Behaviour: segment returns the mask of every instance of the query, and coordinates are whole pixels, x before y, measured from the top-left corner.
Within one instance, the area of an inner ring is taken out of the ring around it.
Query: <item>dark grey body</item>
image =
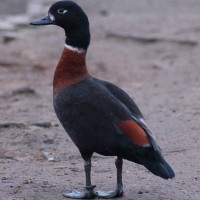
[[[143,165],[153,173],[164,178],[168,178],[174,175],[174,173],[171,168],[163,158],[160,149],[148,128],[141,120],[143,117],[139,109],[133,100],[123,90],[108,82],[91,77],[90,77],[80,82],[65,88],[54,96],[54,108],[59,120],[68,134],[76,145],[83,156],[94,153],[95,152],[107,156],[117,156]],[[134,120],[145,130],[151,142],[151,147],[144,147],[136,145],[132,140],[125,135],[120,133],[119,129],[117,128],[117,124],[125,120]],[[163,171],[163,165],[167,167]]]
[[[61,123],[78,148],[82,152],[87,151],[91,152],[95,152],[104,155],[117,155],[117,149],[119,148],[120,136],[116,136],[116,128],[113,123],[119,121],[115,113],[125,108],[117,105],[117,100],[107,89],[102,83],[106,83],[91,77],[87,79],[64,89],[57,94],[54,98],[54,107],[57,115]],[[126,114],[119,116],[125,119],[131,118]],[[114,104],[114,108],[112,107]]]
[[[57,115],[61,123],[80,151],[82,152],[86,151],[99,153],[99,154],[112,156],[113,155],[118,155],[123,152],[121,152],[121,144],[122,140],[127,138],[122,135],[117,134],[118,131],[115,125],[122,120],[126,120],[131,119],[131,115],[134,114],[135,116],[142,117],[141,113],[137,107],[131,109],[135,113],[131,113],[127,107],[122,103],[123,101],[131,107],[131,104],[135,105],[131,98],[124,92],[122,94],[122,90],[110,83],[103,81],[90,77],[90,78],[66,88],[59,92],[54,98],[54,107]],[[122,101],[119,101],[113,94],[113,93],[119,97],[121,97]],[[108,89],[114,89],[112,92]]]

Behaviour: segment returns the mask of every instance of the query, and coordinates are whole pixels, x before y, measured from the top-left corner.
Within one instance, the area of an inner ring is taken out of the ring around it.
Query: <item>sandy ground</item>
[[[200,0],[125,0],[106,1],[96,0],[77,0],[89,16],[91,27],[92,39],[87,58],[88,67],[92,75],[116,83],[131,95],[138,104],[162,147],[164,155],[176,172],[176,178],[168,181],[163,180],[153,175],[141,166],[125,161],[123,170],[124,188],[125,195],[120,199],[141,200],[200,200],[200,158],[199,154],[200,146],[200,68],[199,63],[200,41]],[[60,125],[54,113],[52,105],[52,79],[54,70],[64,46],[64,34],[60,28],[51,26],[45,27],[29,27],[28,21],[44,15],[52,1],[29,0],[5,1],[1,0],[0,13],[0,105],[0,200],[63,200],[62,192],[84,187],[84,173],[82,159],[78,151]],[[100,156],[95,154],[93,158],[92,178],[93,184],[97,184],[97,189],[110,189],[114,187],[116,179],[114,158]]]

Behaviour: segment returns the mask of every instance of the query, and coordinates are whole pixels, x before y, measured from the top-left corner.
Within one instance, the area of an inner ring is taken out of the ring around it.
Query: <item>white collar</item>
[[[80,53],[83,53],[87,50],[84,49],[75,47],[65,44],[65,48],[66,48],[73,51]]]

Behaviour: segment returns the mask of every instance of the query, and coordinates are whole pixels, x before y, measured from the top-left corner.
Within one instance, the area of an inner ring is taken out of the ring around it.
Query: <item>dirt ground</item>
[[[200,51],[200,0],[125,0],[105,0],[77,0],[88,15],[90,21],[92,40],[87,57],[87,63],[91,74],[99,78],[108,80],[120,86],[132,96],[139,106],[162,147],[164,156],[173,168],[176,174],[176,179],[167,181],[153,175],[143,167],[125,160],[123,169],[124,189],[124,200],[200,200],[200,158],[199,154],[200,146],[200,63],[199,59]],[[29,20],[44,16],[53,0],[5,0],[0,0],[0,124],[0,200],[65,200],[61,192],[84,187],[84,177],[83,162],[77,149],[59,123],[53,110],[52,101],[52,83],[53,73],[64,46],[64,32],[59,28],[54,26],[40,27],[29,27]],[[97,184],[97,189],[110,189],[114,187],[116,179],[114,158],[100,156],[95,154],[93,158],[92,178],[93,184]]]

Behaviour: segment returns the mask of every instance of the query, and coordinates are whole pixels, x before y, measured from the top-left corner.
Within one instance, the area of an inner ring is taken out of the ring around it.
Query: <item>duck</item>
[[[63,51],[54,73],[53,86],[53,104],[55,112],[64,129],[77,147],[84,161],[85,178],[86,184],[83,191],[79,191],[75,190],[70,192],[66,191],[62,193],[65,197],[73,199],[93,199],[97,197],[106,199],[111,198],[122,197],[123,193],[122,168],[124,159],[144,166],[147,169],[153,174],[164,179],[171,179],[175,177],[174,171],[164,158],[161,150],[155,137],[146,122],[139,108],[130,96],[120,88],[114,84],[94,77],[88,72],[86,61],[86,56],[90,41],[90,27],[88,17],[81,7],[75,2],[68,0],[62,0],[54,3],[50,8],[46,16],[37,20],[33,20],[30,24],[35,26],[52,25],[56,25],[64,29],[66,37]],[[116,174],[116,187],[111,191],[94,191],[95,186],[91,181],[91,159],[94,153],[106,156],[115,156]]]

